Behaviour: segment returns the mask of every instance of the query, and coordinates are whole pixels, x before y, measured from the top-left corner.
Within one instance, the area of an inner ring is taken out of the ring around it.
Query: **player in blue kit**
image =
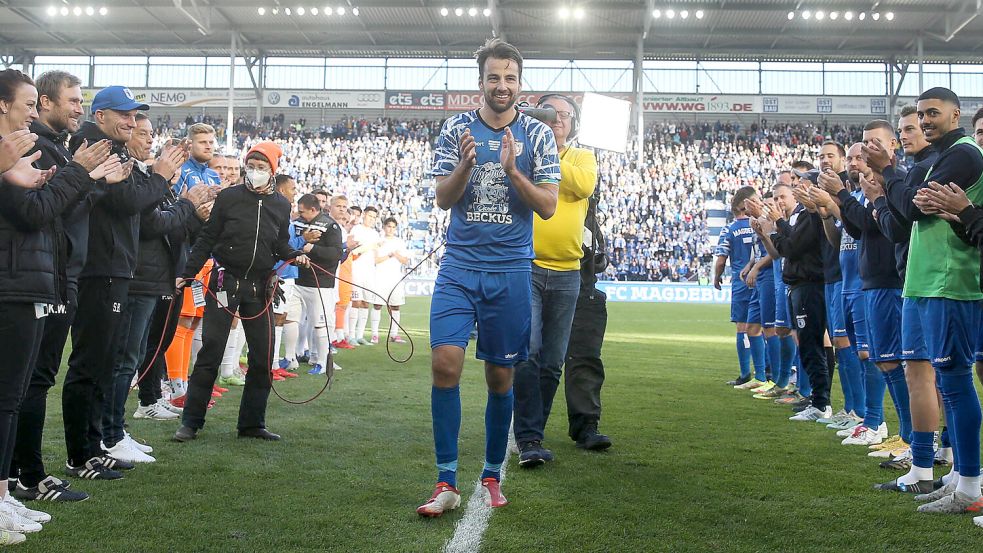
[[[810,189],[810,196],[824,213],[823,224],[828,242],[839,249],[838,259],[841,271],[840,295],[831,300],[839,302],[843,315],[843,326],[848,344],[844,345],[842,339],[834,339],[839,363],[839,370],[844,396],[844,407],[831,418],[816,421],[839,430],[855,426],[862,422],[866,413],[863,374],[861,360],[869,357],[866,333],[866,319],[859,260],[860,238],[853,236],[844,229],[839,205],[828,192],[817,186]],[[860,144],[846,153],[848,183],[856,185],[856,165],[860,160]],[[843,187],[841,176],[829,170],[827,179],[837,181]],[[863,196],[858,186],[849,193],[855,198]]]
[[[752,303],[757,301],[754,288],[748,287],[741,278],[741,272],[748,264],[752,257],[755,238],[754,230],[750,226],[744,202],[757,194],[752,187],[743,187],[736,191],[731,201],[731,208],[735,219],[721,230],[717,248],[713,280],[715,288],[721,289],[724,269],[729,259],[731,270],[731,321],[737,325],[736,344],[740,369],[740,377],[729,384],[738,389],[749,390],[760,387],[766,383],[765,368],[765,344],[760,328],[760,312],[756,320],[750,320]],[[748,322],[757,323],[757,336],[751,336],[747,331]],[[751,376],[751,363],[753,359],[755,374]]]
[[[773,377],[778,378],[781,346],[775,330],[775,288],[773,284],[773,264],[772,259],[759,237],[755,236],[752,258],[741,272],[740,278],[748,287],[753,289],[746,332],[751,336],[763,335],[765,347],[765,365],[770,372],[766,372],[764,384],[751,390],[756,396],[768,392],[776,386]]]
[[[493,38],[475,53],[485,102],[480,109],[451,117],[445,122],[435,145],[433,174],[436,179],[436,204],[451,211],[445,250],[435,284],[431,307],[432,386],[431,407],[438,482],[431,498],[416,510],[422,516],[437,517],[461,504],[457,484],[458,442],[461,420],[460,380],[470,331],[478,323],[476,357],[484,361],[488,395],[485,417],[486,440],[485,463],[480,480],[488,495],[486,502],[495,508],[508,504],[500,489],[501,468],[505,458],[513,405],[512,381],[514,364],[527,358],[531,320],[531,276],[533,212],[548,220],[556,209],[560,168],[554,135],[548,126],[513,109],[521,87],[522,56],[514,46]]]

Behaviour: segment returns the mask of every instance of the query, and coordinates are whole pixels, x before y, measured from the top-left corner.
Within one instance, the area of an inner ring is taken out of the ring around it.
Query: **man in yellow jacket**
[[[526,468],[535,467],[553,459],[553,454],[542,446],[545,426],[559,382],[581,283],[580,273],[584,225],[590,198],[596,188],[597,160],[591,150],[571,146],[567,143],[575,137],[578,125],[579,109],[573,99],[562,95],[544,95],[539,102],[540,107],[552,107],[558,115],[551,125],[556,141],[560,160],[561,176],[557,206],[552,218],[545,220],[534,214],[533,236],[535,255],[532,268],[532,310],[530,343],[528,360],[516,364],[514,380],[514,433],[520,452],[519,466]]]

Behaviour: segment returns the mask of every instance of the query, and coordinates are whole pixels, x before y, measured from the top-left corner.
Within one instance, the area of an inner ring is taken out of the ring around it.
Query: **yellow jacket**
[[[595,190],[597,173],[597,162],[593,151],[581,148],[567,147],[559,154],[561,173],[557,206],[554,215],[548,220],[543,220],[538,214],[534,215],[534,236],[535,264],[542,268],[559,271],[579,270],[583,251],[581,246],[583,242],[584,223],[588,208],[589,198]]]

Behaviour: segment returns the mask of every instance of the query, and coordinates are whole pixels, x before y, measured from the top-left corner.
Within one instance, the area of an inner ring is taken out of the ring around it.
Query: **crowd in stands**
[[[715,239],[708,231],[706,221],[707,201],[716,200],[726,203],[734,191],[749,184],[761,190],[796,159],[815,159],[823,141],[831,139],[847,144],[860,138],[861,128],[837,125],[771,124],[764,120],[760,123],[651,123],[645,130],[644,167],[639,168],[636,153],[599,152],[600,210],[611,262],[604,276],[609,280],[707,282]],[[439,132],[440,120],[348,117],[337,122],[311,127],[302,119],[286,124],[283,114],[264,117],[261,123],[240,115],[235,124],[239,153],[244,152],[261,139],[274,140],[285,149],[281,169],[297,179],[301,193],[321,189],[346,195],[352,205],[379,207],[381,218],[392,216],[398,220],[402,238],[411,244],[419,258],[440,244],[447,225],[447,213],[433,207],[433,190],[427,174],[432,161],[432,140]],[[224,119],[200,114],[175,122],[165,115],[158,120],[158,130],[179,135],[182,128],[201,121],[223,129]],[[425,274],[435,274],[436,262],[427,262],[420,270]]]

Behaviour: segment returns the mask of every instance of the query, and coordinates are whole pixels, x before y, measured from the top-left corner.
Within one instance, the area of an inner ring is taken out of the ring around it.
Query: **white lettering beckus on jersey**
[[[489,213],[484,213],[468,212],[466,218],[468,222],[494,223],[499,224],[512,224],[513,219],[511,214]]]
[[[509,200],[508,187],[505,182],[505,174],[500,163],[492,162],[487,162],[473,168],[469,177],[471,184],[471,201],[468,211],[467,220],[475,222],[487,222],[503,224],[511,224],[511,217],[508,213],[509,209]]]

